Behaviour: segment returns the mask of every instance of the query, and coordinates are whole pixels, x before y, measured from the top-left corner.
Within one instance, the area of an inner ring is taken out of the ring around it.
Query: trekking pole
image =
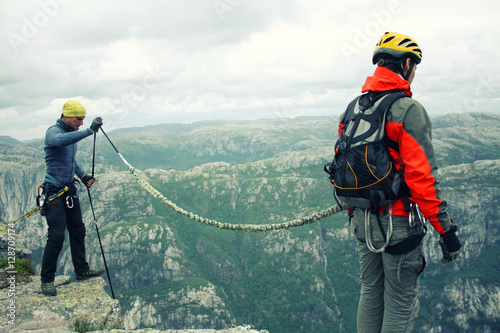
[[[87,191],[92,212],[95,223],[95,227],[97,234],[103,259],[108,279],[113,299],[115,299],[115,297],[109,272],[102,243],[97,223],[97,221],[94,210],[89,187],[87,187]],[[98,133],[94,133],[93,153],[92,168],[92,178],[94,177],[95,159],[95,154],[96,134]]]
[[[115,151],[117,153],[124,163],[124,164],[128,166],[130,170],[134,169],[125,159],[118,150],[102,128],[101,126],[101,130],[102,132],[105,136]]]

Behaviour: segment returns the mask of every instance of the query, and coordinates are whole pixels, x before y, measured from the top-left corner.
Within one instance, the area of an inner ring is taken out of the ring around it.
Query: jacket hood
[[[362,92],[373,91],[379,91],[400,90],[406,93],[407,95],[412,96],[409,82],[404,79],[400,76],[394,72],[386,68],[378,66],[372,76],[368,76],[362,88]]]

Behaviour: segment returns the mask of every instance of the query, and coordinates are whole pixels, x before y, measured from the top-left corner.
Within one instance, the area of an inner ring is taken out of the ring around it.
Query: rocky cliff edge
[[[40,290],[41,282],[39,276],[33,276],[25,283],[13,278],[5,288],[0,290],[0,303],[2,304],[0,326],[0,331],[5,332],[55,333],[70,332],[109,332],[124,333],[128,332],[143,333],[240,333],[267,333],[267,331],[259,331],[250,326],[240,326],[219,330],[201,329],[171,330],[161,331],[152,329],[126,330],[121,319],[121,308],[119,302],[111,298],[104,290],[106,283],[102,277],[95,278],[80,282],[70,282],[70,276],[57,276],[55,282],[58,292],[58,296],[52,297],[43,295]]]

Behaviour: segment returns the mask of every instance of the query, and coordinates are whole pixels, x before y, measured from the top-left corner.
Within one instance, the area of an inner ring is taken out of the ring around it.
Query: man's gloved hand
[[[440,235],[439,243],[441,247],[443,255],[441,259],[441,263],[446,263],[455,260],[461,251],[461,244],[456,234],[457,228],[455,225],[451,225],[448,231],[444,234]]]
[[[103,124],[102,119],[101,117],[96,117],[92,122],[90,128],[93,133],[97,133],[99,129],[102,125]]]
[[[89,189],[92,186],[96,179],[93,177],[87,175],[83,175],[81,178],[81,179],[85,186],[87,186]]]

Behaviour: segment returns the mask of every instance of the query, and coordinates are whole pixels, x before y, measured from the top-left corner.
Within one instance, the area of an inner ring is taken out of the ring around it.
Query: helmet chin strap
[[[410,65],[409,69],[406,74],[404,74],[404,70],[402,65],[402,73],[401,73],[403,78],[404,78],[407,82],[412,72],[415,65],[415,62],[410,59]]]
[[[407,82],[411,74],[416,63],[410,58],[410,64],[409,69],[405,75],[404,70],[403,62],[408,58],[404,60],[400,60],[396,59],[396,60],[391,59],[387,59],[381,58],[375,63],[379,66],[384,66],[388,64],[399,64],[399,72],[402,78],[403,77]]]

